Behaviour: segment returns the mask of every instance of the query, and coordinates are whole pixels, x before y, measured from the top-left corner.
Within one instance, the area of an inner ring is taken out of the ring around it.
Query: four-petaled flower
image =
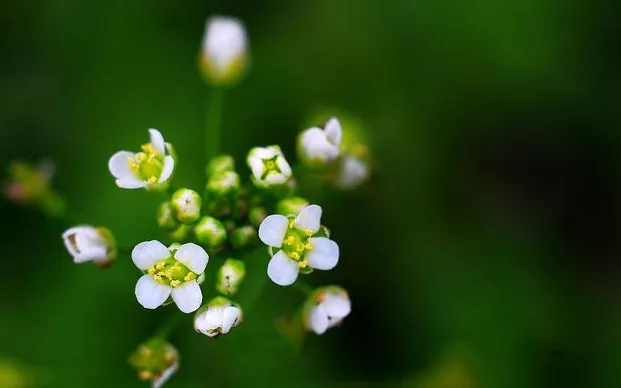
[[[109,230],[105,228],[97,228],[90,226],[77,226],[71,228],[64,232],[62,236],[65,245],[68,251],[73,257],[75,263],[81,263],[91,261],[96,265],[100,267],[105,267],[112,263],[116,258],[117,254],[116,245],[113,237]]]
[[[270,146],[266,147],[256,147],[251,149],[247,158],[247,163],[251,170],[254,183],[261,188],[284,185],[291,177],[292,171],[279,146]]]
[[[170,178],[173,172],[175,162],[172,153],[172,148],[169,143],[165,143],[164,139],[159,131],[155,129],[149,129],[150,139],[150,143],[144,144],[141,152],[136,153],[128,151],[120,151],[114,154],[109,160],[108,166],[111,173],[116,179],[116,183],[120,188],[131,189],[145,188],[152,189],[160,187]]]
[[[310,297],[305,306],[303,315],[305,327],[319,335],[323,334],[326,330],[340,323],[351,311],[351,303],[347,292],[340,287],[336,286],[330,286],[317,289]]]
[[[224,297],[215,297],[210,303],[199,310],[195,316],[194,325],[196,331],[201,333],[210,337],[215,337],[221,334],[225,334],[229,332],[231,328],[240,324],[242,320],[242,311],[240,307]]]
[[[203,248],[193,243],[188,243],[181,245],[174,245],[168,248],[158,241],[153,240],[140,243],[132,250],[132,259],[135,265],[145,273],[137,282],[135,290],[136,297],[142,306],[149,309],[155,309],[164,303],[170,296],[182,312],[189,313],[199,308],[202,302],[202,296],[199,281],[210,258]]]
[[[316,127],[310,128],[301,133],[298,139],[298,153],[302,161],[312,166],[320,166],[333,161],[339,157],[339,153],[342,137],[342,130],[341,125],[337,118],[333,117],[328,121],[323,129]]]
[[[285,286],[293,284],[297,278],[300,271],[307,273],[314,269],[329,270],[335,267],[339,258],[339,247],[335,242],[326,237],[318,236],[322,231],[320,222],[323,209],[317,205],[309,205],[296,216],[272,215],[266,217],[259,227],[259,237],[263,243],[271,247],[280,249],[273,256],[268,265],[267,273],[271,280],[278,285]]]

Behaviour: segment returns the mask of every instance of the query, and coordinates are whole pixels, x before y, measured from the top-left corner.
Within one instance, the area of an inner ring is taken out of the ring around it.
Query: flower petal
[[[154,379],[152,383],[152,388],[161,388],[168,379],[178,370],[179,364],[180,363],[176,362],[169,367],[159,376]]]
[[[134,263],[140,270],[145,271],[161,260],[168,258],[171,254],[167,247],[157,240],[148,241],[142,242],[136,245],[132,252],[132,259]]]
[[[163,304],[169,296],[171,292],[171,288],[157,282],[149,275],[143,275],[138,281],[135,288],[135,292],[138,302],[144,307],[148,309],[155,309]]]
[[[306,207],[300,211],[294,222],[294,224],[298,229],[303,230],[308,230],[315,234],[319,230],[321,221],[322,212],[322,208],[318,205],[313,204]]]
[[[157,152],[163,155],[165,154],[165,142],[163,137],[160,131],[156,129],[149,129],[150,139],[150,141],[154,148]]]
[[[147,182],[142,180],[141,180],[133,175],[127,175],[125,176],[120,178],[116,180],[116,183],[118,187],[126,189],[134,189],[143,188],[147,186]]]
[[[74,263],[81,263],[94,260],[105,260],[107,257],[107,251],[105,247],[99,247],[91,247],[88,249],[82,251],[74,256]]]
[[[159,180],[157,182],[162,183],[168,180],[171,176],[174,170],[175,162],[172,156],[165,156],[164,161],[163,167]]]
[[[339,247],[335,242],[325,237],[318,237],[314,238],[308,238],[313,247],[305,258],[311,268],[322,270],[329,270],[335,267],[338,262],[339,256]]]
[[[110,157],[108,164],[109,170],[114,177],[118,179],[128,175],[132,175],[132,172],[129,166],[129,159],[133,158],[135,157],[135,153],[127,151],[119,151]]]
[[[326,123],[324,131],[326,136],[330,142],[338,147],[341,143],[342,137],[342,129],[341,125],[339,121],[335,116]]]
[[[327,316],[331,317],[340,321],[342,319],[348,315],[351,311],[351,303],[348,297],[344,294],[327,293],[322,303],[325,309]]]
[[[180,246],[177,250],[174,255],[175,259],[182,263],[186,266],[192,271],[200,275],[205,269],[209,260],[209,256],[205,250],[200,246],[196,244],[192,243],[187,243]]]
[[[272,258],[268,264],[267,273],[271,280],[275,283],[281,286],[287,286],[293,284],[297,278],[299,273],[299,268],[297,263],[286,255],[287,254],[280,249]]]
[[[172,297],[175,302],[181,311],[185,313],[189,313],[194,311],[198,309],[202,302],[202,293],[200,287],[196,281],[190,281],[183,284],[178,287],[172,289]]]
[[[236,326],[241,316],[241,310],[237,307],[233,306],[229,306],[224,309],[222,320],[221,332],[224,334],[228,333],[233,326]]]
[[[323,334],[327,330],[329,326],[329,322],[328,317],[322,304],[320,304],[311,309],[309,316],[309,326],[315,333],[319,335]]]
[[[281,247],[283,240],[288,228],[288,220],[285,216],[276,214],[274,215],[270,215],[263,220],[259,227],[258,235],[261,241],[268,246]]]

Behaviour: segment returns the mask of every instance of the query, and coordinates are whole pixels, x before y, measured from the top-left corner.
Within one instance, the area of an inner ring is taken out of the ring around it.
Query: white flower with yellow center
[[[285,158],[279,146],[270,146],[266,147],[256,147],[251,149],[247,158],[247,162],[252,172],[253,181],[257,187],[264,188],[283,185],[288,182],[291,177],[292,173],[291,167]]]
[[[203,274],[209,259],[208,255],[202,247],[193,243],[188,243],[178,246],[172,246],[168,248],[159,241],[153,240],[140,243],[132,250],[132,260],[139,269],[145,273],[136,284],[135,293],[139,303],[147,309],[154,309],[164,304],[170,295],[182,312],[189,313],[199,308],[202,302],[202,293],[198,282]]]
[[[201,68],[208,79],[217,84],[229,84],[234,82],[241,76],[245,69],[247,61],[247,38],[245,29],[241,22],[235,18],[225,17],[214,17],[207,20],[202,44],[201,57]]]
[[[351,302],[346,291],[337,286],[321,287],[314,292],[306,303],[303,314],[305,327],[319,335],[323,334],[328,329],[339,324],[351,311]]]
[[[195,316],[194,325],[196,331],[201,333],[210,337],[215,337],[229,332],[231,328],[240,324],[242,320],[242,311],[240,307],[224,297],[216,297],[206,306],[200,309]]]
[[[293,284],[297,278],[300,271],[307,273],[313,269],[324,270],[329,270],[335,267],[339,258],[339,246],[327,237],[320,235],[325,233],[321,226],[322,207],[315,205],[309,205],[299,212],[298,216],[271,215],[265,218],[259,228],[259,237],[263,243],[278,250],[273,256],[268,265],[267,272],[271,280],[278,285],[285,286]]]
[[[111,173],[116,179],[116,184],[121,188],[130,189],[147,188],[151,189],[159,187],[167,181],[173,173],[175,161],[172,155],[172,149],[171,145],[165,142],[160,132],[155,129],[149,129],[150,138],[150,142],[142,146],[142,152],[135,153],[128,151],[120,151],[114,154],[109,160],[108,166]]]
[[[298,154],[303,162],[311,166],[319,166],[324,165],[335,160],[339,157],[339,153],[342,137],[342,130],[341,125],[337,118],[333,117],[326,124],[324,129],[313,127],[302,132],[298,139]]]
[[[90,226],[77,226],[71,228],[64,232],[62,236],[65,245],[68,251],[73,257],[75,263],[81,263],[91,261],[96,265],[102,267],[106,266],[116,259],[117,254],[116,245],[113,237],[109,230],[105,228],[97,228]]]

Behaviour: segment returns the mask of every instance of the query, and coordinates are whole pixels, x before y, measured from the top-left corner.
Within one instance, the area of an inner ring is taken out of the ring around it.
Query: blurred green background
[[[240,328],[215,341],[193,333],[189,315],[170,339],[182,353],[182,367],[166,387],[343,386],[402,386],[428,388],[621,387],[621,275],[619,234],[621,225],[620,91],[621,3],[609,1],[524,0],[520,1],[338,0],[290,1],[128,1],[27,0],[0,2],[0,166],[16,158],[33,161],[47,156],[57,163],[55,184],[81,222],[109,226],[122,246],[162,236],[154,221],[154,207],[161,198],[138,190],[118,190],[107,169],[107,159],[116,151],[145,143],[149,126],[160,129],[181,155],[176,182],[196,188],[203,180],[204,117],[209,94],[197,71],[197,56],[206,17],[214,14],[235,15],[247,24],[253,61],[246,79],[226,96],[223,123],[223,150],[234,154],[240,166],[249,147],[278,143],[292,159],[295,136],[316,108],[347,112],[363,121],[379,169],[371,182],[359,191],[321,196],[325,221],[341,247],[341,261],[334,271],[313,274],[308,280],[315,285],[339,283],[350,291],[354,309],[343,326],[320,337],[310,336],[298,353],[285,343],[275,327],[276,320],[293,311],[302,300],[300,293],[268,283],[251,296],[257,299]],[[172,309],[147,311],[137,304],[132,291],[139,274],[126,255],[104,273],[91,265],[73,266],[59,238],[64,226],[37,213],[0,202],[3,250],[0,313],[0,361],[15,363],[41,387],[141,387],[126,355],[157,328]]]

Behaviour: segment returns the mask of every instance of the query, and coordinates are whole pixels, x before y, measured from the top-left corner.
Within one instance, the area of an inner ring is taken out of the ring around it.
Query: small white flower
[[[179,246],[175,245],[168,248],[157,240],[139,243],[132,252],[132,260],[139,269],[145,273],[136,284],[135,293],[139,303],[147,309],[154,309],[162,305],[170,296],[182,312],[187,313],[192,312],[199,308],[202,302],[202,295],[199,283],[208,262],[209,256],[202,247],[192,243],[187,243]]]
[[[229,332],[231,328],[240,324],[242,320],[242,311],[240,307],[223,297],[215,297],[209,304],[198,311],[195,317],[194,324],[195,330],[210,337],[215,337],[221,334],[225,334]]]
[[[71,228],[64,232],[62,236],[65,245],[68,251],[73,257],[75,263],[81,263],[91,261],[100,266],[104,266],[109,264],[116,259],[116,245],[112,235],[106,228],[97,228],[90,226],[77,226]]]
[[[346,291],[339,287],[335,286],[319,288],[311,297],[307,303],[304,312],[304,322],[307,329],[312,331],[319,335],[323,334],[326,330],[340,323],[351,311],[351,303]]]
[[[173,173],[175,161],[171,154],[171,145],[165,142],[160,132],[155,129],[149,129],[150,137],[150,142],[142,146],[142,152],[135,153],[128,151],[120,151],[114,154],[109,160],[108,166],[111,173],[116,179],[116,184],[121,188],[131,189],[144,188],[157,188],[167,181]]]
[[[214,17],[207,20],[202,44],[201,63],[205,74],[213,81],[217,83],[230,83],[238,79],[245,68],[247,48],[247,39],[246,32],[242,23],[237,19],[229,17]]]
[[[265,188],[283,185],[288,182],[291,177],[292,173],[291,167],[285,158],[279,146],[269,146],[267,147],[256,147],[251,149],[247,158],[247,162],[253,174],[253,180],[256,185],[261,188]]]
[[[361,159],[352,155],[348,155],[343,158],[340,170],[336,178],[336,185],[343,189],[352,189],[362,184],[368,179],[370,174],[368,165]]]
[[[273,256],[268,265],[267,272],[271,280],[278,285],[285,286],[293,284],[297,278],[300,270],[308,274],[312,269],[329,270],[335,267],[339,258],[339,247],[335,242],[326,237],[317,236],[321,229],[321,221],[322,209],[317,205],[309,205],[299,212],[298,216],[270,215],[260,225],[258,234],[262,242],[271,247],[280,249]]]
[[[326,124],[324,129],[313,127],[302,132],[298,139],[298,153],[302,161],[311,166],[324,165],[335,160],[339,157],[339,150],[341,145],[342,135],[342,130],[341,125],[337,118],[333,117]]]

